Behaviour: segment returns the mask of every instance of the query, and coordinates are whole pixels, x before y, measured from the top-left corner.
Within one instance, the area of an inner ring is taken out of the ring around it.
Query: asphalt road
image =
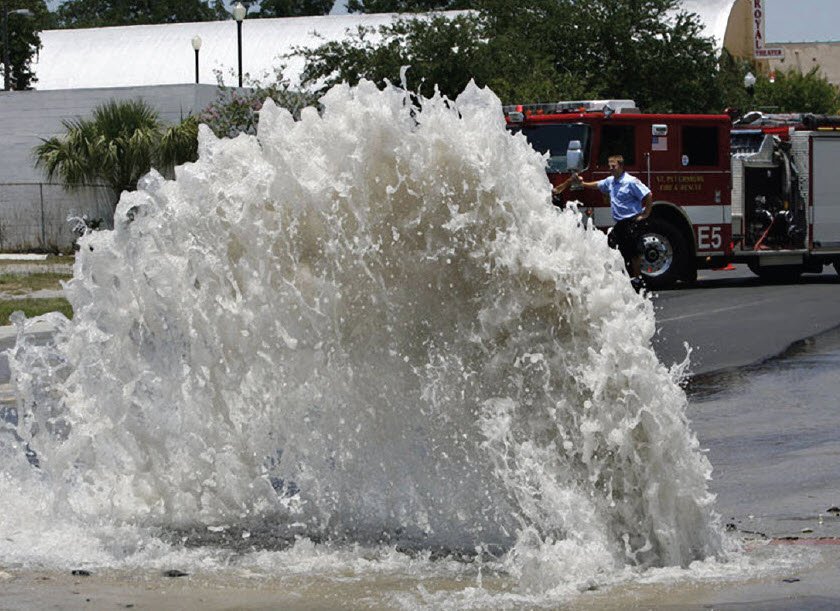
[[[778,355],[797,342],[840,326],[840,277],[830,266],[821,274],[806,274],[795,284],[764,284],[743,265],[731,271],[701,271],[697,284],[658,293],[654,297],[658,330],[653,345],[663,363],[670,364],[685,359],[685,341],[692,347],[690,372],[695,375],[757,363]]]

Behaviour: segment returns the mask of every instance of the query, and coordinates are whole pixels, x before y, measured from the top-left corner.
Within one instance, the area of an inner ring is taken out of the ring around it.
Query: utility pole
[[[10,90],[10,57],[8,39],[8,0],[3,0],[2,36],[3,48],[4,81],[4,91]]]
[[[233,16],[237,24],[237,45],[238,67],[238,84],[241,89],[243,85],[242,68],[242,23],[247,13],[247,9],[241,2],[237,2],[232,11]]]
[[[9,11],[8,6],[8,0],[3,0],[2,11],[2,32],[3,54],[4,78],[4,90],[8,92],[11,88],[11,67],[8,28],[8,20],[9,14],[15,14],[31,18],[34,14],[28,9],[17,9]]]

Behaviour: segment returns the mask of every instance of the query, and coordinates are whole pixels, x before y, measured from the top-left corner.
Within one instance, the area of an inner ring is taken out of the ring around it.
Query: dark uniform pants
[[[616,223],[609,235],[608,243],[613,248],[618,248],[627,265],[634,258],[642,254],[642,248],[641,239],[644,222],[638,222],[632,218],[619,221]]]

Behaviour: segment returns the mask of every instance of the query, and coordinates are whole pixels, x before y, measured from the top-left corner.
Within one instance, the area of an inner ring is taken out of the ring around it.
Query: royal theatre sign
[[[754,43],[753,54],[756,59],[781,59],[784,55],[784,50],[780,48],[769,48],[765,47],[765,8],[766,0],[751,0],[753,5],[752,8]]]

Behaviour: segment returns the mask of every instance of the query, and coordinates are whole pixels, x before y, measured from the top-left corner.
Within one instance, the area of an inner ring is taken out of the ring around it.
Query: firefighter
[[[652,209],[652,197],[650,189],[638,179],[625,171],[623,155],[613,155],[608,158],[609,169],[612,175],[600,181],[583,182],[575,172],[571,178],[554,188],[554,193],[561,193],[570,183],[575,182],[586,189],[598,189],[603,195],[605,202],[609,202],[615,224],[609,236],[610,246],[619,249],[629,273],[633,287],[638,291],[643,287],[643,280],[641,276],[641,222],[648,218]]]

